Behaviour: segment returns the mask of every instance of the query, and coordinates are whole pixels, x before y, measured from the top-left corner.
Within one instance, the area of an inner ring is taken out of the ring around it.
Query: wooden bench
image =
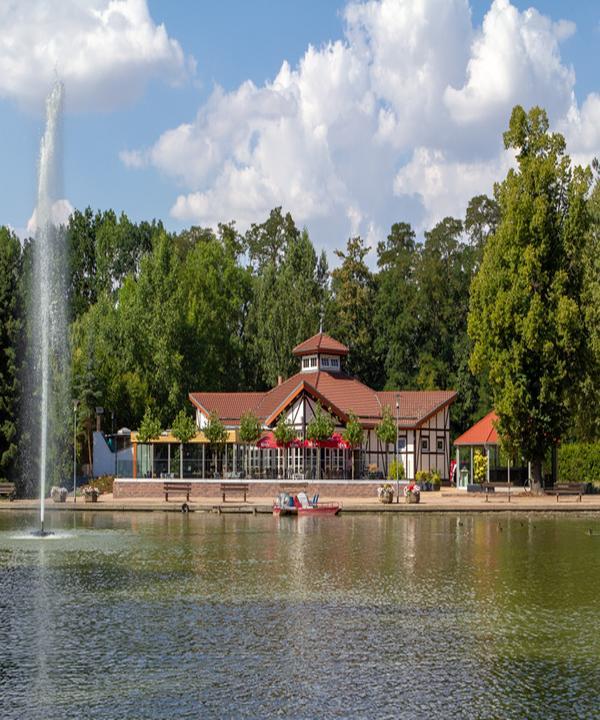
[[[243,501],[246,502],[247,495],[249,487],[249,483],[230,482],[220,483],[220,490],[222,497],[223,502],[227,501],[226,500],[226,493],[230,492],[234,492],[243,493]]]
[[[502,489],[507,488],[508,492],[508,503],[511,499],[511,492],[512,484],[509,482],[484,482],[482,485],[485,491],[485,501],[488,502],[488,496],[490,492],[495,492],[496,489]]]
[[[544,489],[545,494],[554,495],[556,496],[556,500],[558,503],[560,495],[578,495],[578,501],[581,502],[581,497],[586,491],[587,487],[587,483],[560,483]]]
[[[189,502],[189,498],[191,491],[192,486],[191,482],[182,482],[166,481],[163,485],[163,490],[165,494],[165,501],[168,502],[169,497],[169,493],[186,494],[186,502]]]
[[[8,497],[9,501],[11,501],[16,497],[15,483],[11,482],[4,482],[0,484],[0,496],[4,496]]]

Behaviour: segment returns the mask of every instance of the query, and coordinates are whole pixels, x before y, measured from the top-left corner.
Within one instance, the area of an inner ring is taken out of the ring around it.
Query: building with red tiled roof
[[[477,451],[487,458],[487,481],[496,483],[511,482],[521,486],[528,478],[528,466],[516,457],[510,463],[505,454],[500,452],[500,442],[497,430],[498,416],[493,409],[462,434],[454,440],[456,456],[452,466],[457,469],[455,480],[457,488],[464,489],[474,482],[474,456]]]
[[[245,413],[253,413],[262,425],[265,435],[273,430],[282,416],[295,430],[298,440],[293,447],[274,449],[253,448],[250,454],[250,470],[251,474],[269,472],[279,477],[283,471],[311,479],[318,474],[337,478],[348,477],[352,454],[345,447],[319,447],[307,440],[307,427],[317,411],[318,405],[334,418],[337,434],[342,434],[350,413],[356,415],[364,430],[364,444],[357,450],[359,475],[386,473],[390,460],[396,456],[402,461],[408,479],[412,479],[419,470],[438,471],[443,479],[449,478],[450,458],[449,413],[456,396],[455,391],[375,391],[343,371],[343,360],[349,352],[347,346],[321,332],[294,347],[292,353],[300,359],[300,371],[266,392],[217,393],[213,392],[191,392],[189,397],[196,410],[196,418],[200,433],[205,429],[211,413],[215,413],[230,431],[238,433],[241,419]],[[397,443],[384,447],[375,430],[382,419],[386,405],[390,409],[397,428]],[[238,454],[248,449],[233,441],[230,451],[232,466],[241,467]]]

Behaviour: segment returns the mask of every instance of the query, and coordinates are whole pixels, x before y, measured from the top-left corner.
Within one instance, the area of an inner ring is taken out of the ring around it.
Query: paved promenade
[[[510,502],[506,492],[498,492],[490,495],[487,502],[483,494],[446,489],[439,492],[423,492],[420,504],[406,504],[402,496],[399,504],[384,505],[375,498],[355,498],[321,497],[321,501],[340,501],[343,512],[355,513],[362,512],[565,512],[589,512],[600,513],[600,494],[583,496],[580,503],[575,496],[560,496],[558,503],[553,496],[533,496],[521,492],[511,493]],[[79,497],[76,504],[71,497],[65,504],[57,504],[48,499],[46,506],[47,511],[67,511],[180,512],[186,497],[172,496],[167,504],[162,498],[135,498],[113,499],[111,494],[99,496],[98,503],[86,503]],[[190,511],[225,513],[271,513],[271,497],[249,497],[246,503],[234,498],[223,503],[222,497],[204,498],[195,502],[192,495],[189,505]],[[17,500],[10,502],[2,500],[0,504],[0,512],[36,509],[39,505],[39,500]]]

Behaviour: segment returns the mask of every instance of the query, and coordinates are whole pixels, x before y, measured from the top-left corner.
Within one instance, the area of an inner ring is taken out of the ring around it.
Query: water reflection
[[[32,524],[32,515],[0,514],[0,692],[3,718],[56,718],[287,717],[502,718],[595,717],[598,701],[600,645],[596,607],[600,585],[599,538],[588,534],[591,520],[556,517],[525,519],[506,516],[380,515],[319,519],[260,516],[92,513],[51,515],[50,528],[71,537],[28,544],[17,536]]]

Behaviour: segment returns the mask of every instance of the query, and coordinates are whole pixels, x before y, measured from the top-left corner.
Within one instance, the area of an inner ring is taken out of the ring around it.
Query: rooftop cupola
[[[320,332],[296,346],[292,351],[294,356],[301,358],[301,368],[302,372],[315,372],[318,370],[329,372],[340,372],[342,360],[349,352],[348,348],[344,345],[323,332]]]

